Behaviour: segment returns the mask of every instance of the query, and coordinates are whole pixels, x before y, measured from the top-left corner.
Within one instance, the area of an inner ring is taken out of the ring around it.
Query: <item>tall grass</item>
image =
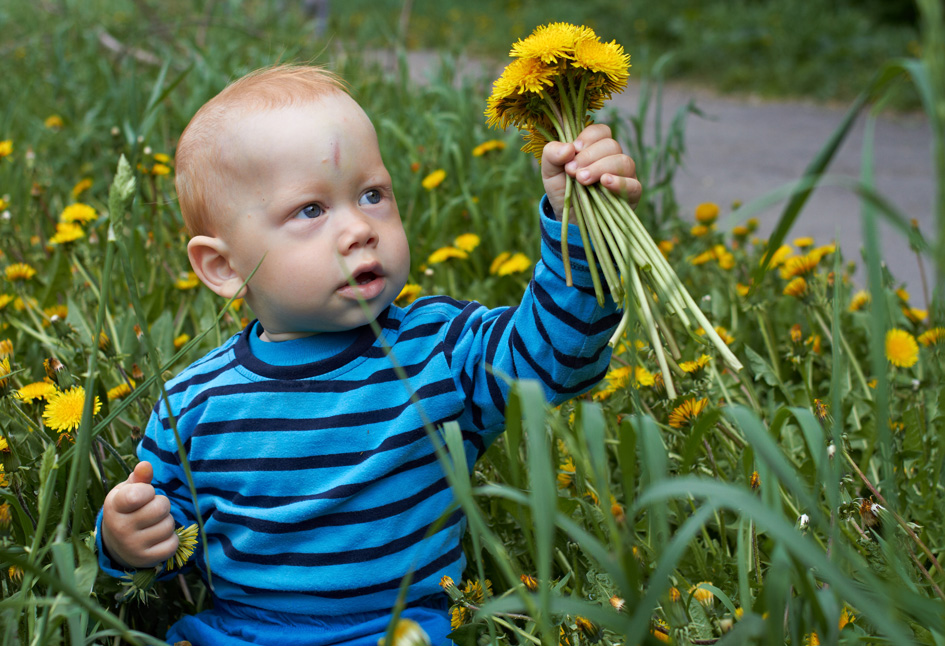
[[[685,109],[650,141],[642,125],[660,97],[656,81],[628,122],[613,123],[649,191],[640,210],[691,292],[726,330],[748,367],[736,375],[709,362],[692,368],[705,346],[677,328],[679,397],[671,401],[652,379],[653,351],[631,333],[615,354],[611,374],[592,395],[549,410],[533,383],[515,383],[506,432],[470,472],[453,425],[436,431],[445,446],[441,461],[468,520],[466,577],[450,589],[458,644],[638,643],[669,638],[676,643],[945,643],[942,494],[945,462],[945,339],[920,346],[914,366],[891,366],[884,340],[892,327],[916,336],[945,324],[945,53],[941,8],[934,0],[920,0],[924,26],[921,58],[893,60],[877,72],[837,131],[786,195],[781,220],[770,240],[753,240],[750,204],[732,216],[745,227],[730,234],[694,230],[672,197],[671,180],[684,148]],[[411,280],[426,294],[449,293],[495,305],[517,302],[529,274],[490,271],[500,252],[536,253],[538,239],[533,217],[542,184],[515,133],[488,132],[483,121],[486,84],[458,80],[450,58],[427,85],[410,83],[401,57],[392,77],[357,54],[318,56],[291,10],[275,11],[265,2],[207,3],[185,20],[145,11],[149,4],[102,1],[0,7],[0,50],[16,61],[0,116],[0,141],[12,140],[12,152],[0,159],[0,267],[26,263],[38,270],[32,278],[0,278],[0,339],[6,363],[0,365],[0,434],[9,448],[0,454],[0,642],[5,643],[160,643],[168,624],[211,603],[205,586],[191,575],[149,587],[143,577],[117,582],[97,573],[91,529],[106,492],[133,467],[135,447],[165,378],[239,330],[252,314],[238,303],[224,303],[186,280],[185,238],[171,183],[161,166],[190,114],[233,76],[275,60],[332,60],[376,123],[412,246]],[[938,183],[936,236],[915,230],[877,191],[872,181],[871,129],[867,127],[861,177],[831,177],[829,162],[859,114],[872,110],[896,81],[912,83],[931,122]],[[779,251],[811,191],[830,181],[862,195],[870,301],[865,306],[838,251],[823,249],[804,275],[808,287],[794,296],[785,293],[791,268],[810,246]],[[936,263],[931,308],[923,314],[884,270],[876,223],[882,217],[912,235],[923,261]],[[48,403],[16,395],[47,376],[60,389],[84,386],[86,402],[77,430],[60,434],[42,417]],[[97,211],[74,242],[49,244],[63,209],[76,200]],[[430,254],[467,231],[482,237],[469,259],[431,263]],[[474,157],[475,146],[496,136],[506,147]],[[420,182],[436,169],[446,170],[445,182],[428,191]]]

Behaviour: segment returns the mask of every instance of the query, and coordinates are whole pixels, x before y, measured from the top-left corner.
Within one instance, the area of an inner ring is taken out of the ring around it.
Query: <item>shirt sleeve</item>
[[[175,527],[188,526],[194,522],[195,516],[188,486],[179,462],[173,431],[162,413],[165,409],[163,403],[159,402],[152,412],[145,435],[137,450],[139,461],[147,461],[151,463],[154,474],[152,480],[157,495],[164,495],[169,498],[171,505],[171,515],[175,518]],[[96,523],[96,543],[100,569],[108,575],[119,578],[134,572],[135,568],[125,568],[113,559],[104,546],[102,536],[103,510],[99,510]],[[182,570],[176,569],[169,571],[162,571],[156,580],[162,580],[172,577]],[[189,559],[190,564],[197,557],[196,553]]]
[[[617,306],[608,294],[602,307],[597,303],[589,267],[577,225],[569,224],[566,232],[556,219],[545,196],[540,204],[541,240],[541,259],[536,263],[532,277],[519,306],[490,309],[470,303],[451,324],[448,334],[455,342],[452,352],[452,365],[462,393],[466,397],[468,422],[489,436],[497,435],[504,426],[504,414],[511,380],[531,379],[540,385],[548,402],[557,405],[589,390],[606,375],[611,353],[608,342],[620,318]],[[566,233],[573,285],[566,285],[560,238]]]

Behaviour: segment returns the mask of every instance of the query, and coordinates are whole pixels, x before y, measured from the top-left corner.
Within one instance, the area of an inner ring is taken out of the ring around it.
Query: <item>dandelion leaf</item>
[[[745,350],[747,357],[749,366],[754,377],[755,381],[762,380],[769,386],[775,386],[779,385],[779,380],[776,374],[768,362],[750,347],[746,345]]]
[[[456,646],[477,646],[478,642],[478,634],[481,626],[475,624],[466,624],[457,628],[447,635]]]
[[[714,637],[712,625],[704,607],[696,601],[689,604],[688,608],[690,619],[689,633],[692,638],[699,639],[710,639]]]

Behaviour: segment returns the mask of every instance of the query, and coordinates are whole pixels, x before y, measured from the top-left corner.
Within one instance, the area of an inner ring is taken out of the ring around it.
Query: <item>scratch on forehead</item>
[[[331,152],[332,156],[332,160],[334,164],[335,168],[339,168],[341,163],[341,148],[338,136],[336,135],[331,138],[329,145]]]

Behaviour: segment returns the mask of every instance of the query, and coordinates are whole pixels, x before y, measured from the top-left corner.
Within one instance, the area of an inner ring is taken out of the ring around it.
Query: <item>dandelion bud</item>
[[[409,619],[402,618],[398,620],[393,632],[392,646],[430,646],[431,642],[429,637],[418,623]],[[378,646],[384,646],[385,641],[383,638],[378,641]]]
[[[601,629],[589,620],[583,617],[576,617],[575,622],[576,627],[584,636],[587,640],[593,643],[599,641],[601,637]]]
[[[706,607],[711,607],[714,603],[714,596],[712,592],[707,589],[699,586],[709,583],[704,581],[691,588],[690,592],[696,600]]]
[[[760,477],[757,471],[753,471],[752,475],[751,475],[749,483],[752,490],[757,490],[760,486]]]
[[[623,598],[616,596],[612,596],[609,600],[610,604],[616,611],[621,612],[625,607],[625,601]]]
[[[538,584],[537,580],[533,577],[526,574],[520,575],[520,580],[529,591],[534,592],[538,589]]]

